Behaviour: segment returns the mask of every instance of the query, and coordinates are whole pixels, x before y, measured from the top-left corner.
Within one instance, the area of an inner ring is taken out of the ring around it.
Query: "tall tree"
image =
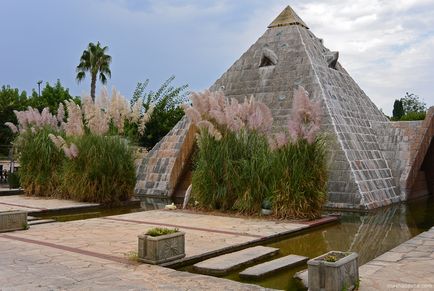
[[[393,108],[393,115],[392,119],[395,120],[400,120],[402,116],[406,115],[405,114],[404,107],[403,109],[403,104],[401,100],[395,100]]]
[[[91,96],[94,101],[95,99],[95,95],[96,83],[98,72],[99,74],[99,79],[103,84],[107,84],[107,77],[110,78],[111,76],[110,64],[112,59],[111,56],[106,54],[108,50],[108,46],[102,47],[98,41],[97,44],[89,43],[87,49],[83,51],[79,64],[76,69],[77,73],[76,78],[78,82],[82,81],[85,77],[87,72],[89,72],[91,76]]]
[[[410,93],[406,92],[406,95],[402,98],[401,99],[405,113],[407,114],[411,112],[425,112],[426,110],[426,106],[425,102],[423,102],[419,96],[412,93]]]

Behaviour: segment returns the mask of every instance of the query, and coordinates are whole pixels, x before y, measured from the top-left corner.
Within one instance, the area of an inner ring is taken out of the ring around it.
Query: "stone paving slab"
[[[39,212],[43,211],[59,209],[64,210],[70,208],[92,207],[99,206],[99,204],[91,203],[77,202],[69,200],[51,199],[36,197],[30,197],[23,195],[11,195],[9,196],[0,196],[0,212],[15,210],[22,210],[30,212]]]
[[[127,258],[137,251],[137,235],[145,232],[154,226],[166,226],[177,227],[186,233],[186,256],[191,257],[260,239],[265,236],[305,229],[309,224],[245,218],[210,215],[179,211],[156,210],[156,211],[139,212],[108,217],[66,222],[58,222],[31,226],[29,230],[4,234],[0,234],[0,274],[7,270],[0,278],[1,290],[30,290],[34,289],[51,290],[58,288],[76,290],[91,289],[96,290],[109,288],[119,290],[164,290],[168,289],[183,290],[256,290],[256,288],[229,281],[214,281],[218,278],[204,279],[209,277],[179,272],[160,267],[138,266]],[[172,277],[182,281],[185,279],[188,283],[182,282],[178,286]],[[20,280],[25,275],[25,280]],[[194,280],[198,280],[197,286]]]
[[[290,255],[283,257],[270,261],[248,268],[238,274],[242,278],[249,278],[258,279],[265,276],[278,271],[301,265],[301,264],[306,263],[309,258],[303,256],[295,255]]]
[[[271,257],[275,255],[279,252],[278,248],[260,246],[252,247],[240,251],[227,254],[223,255],[203,261],[194,265],[194,270],[200,273],[205,274],[221,276],[228,274],[232,271],[266,258]]]
[[[199,214],[176,211],[155,210],[155,211],[138,212],[101,218],[35,225],[25,232],[13,233],[14,236],[21,238],[29,238],[36,241],[47,242],[69,247],[79,248],[86,251],[112,255],[121,258],[125,258],[125,253],[137,251],[137,236],[156,226],[162,226],[173,225],[186,233],[186,258],[191,257],[218,250],[235,245],[249,242],[268,235],[274,235],[281,232],[295,231],[305,229],[308,225],[286,222],[244,218],[237,218]]]
[[[15,290],[136,290],[256,290],[267,290],[258,286],[240,283],[224,279],[183,272],[152,265],[140,264],[123,264],[96,257],[74,253],[39,245],[29,245],[29,243],[7,239],[0,236],[0,290],[4,291]]]
[[[360,290],[434,290],[434,227],[428,231],[420,234],[360,267],[359,273],[361,281],[360,286]]]

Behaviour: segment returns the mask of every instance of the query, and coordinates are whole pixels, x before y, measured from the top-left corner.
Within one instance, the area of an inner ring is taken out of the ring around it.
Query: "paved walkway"
[[[434,227],[427,231],[409,240],[395,248],[360,267],[360,290],[434,290]]]
[[[100,218],[60,223],[61,222],[32,226],[29,230],[0,234],[0,290],[64,289],[91,290],[105,289],[128,290],[134,289],[157,290],[177,289],[184,290],[255,290],[261,288],[222,279],[175,271],[170,269],[142,264],[138,264],[128,258],[128,253],[137,252],[137,235],[142,233],[155,226],[176,227],[186,232],[186,256],[190,257],[284,232],[294,231],[306,228],[315,223],[298,223],[198,214],[181,211],[156,210]]]
[[[35,197],[30,197],[23,195],[12,195],[8,196],[0,196],[0,212],[15,210],[22,210],[30,212],[38,212],[47,210],[58,209],[64,209],[81,207],[98,206],[98,204],[90,203],[77,202],[69,200],[51,199]]]

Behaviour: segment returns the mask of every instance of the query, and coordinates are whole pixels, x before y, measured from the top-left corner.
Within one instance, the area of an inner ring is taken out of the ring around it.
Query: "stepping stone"
[[[270,261],[251,267],[241,272],[239,275],[241,278],[256,279],[266,276],[281,270],[297,266],[306,263],[309,258],[303,256],[293,255],[290,255]]]
[[[37,220],[33,220],[28,222],[29,227],[30,226],[34,225],[43,224],[49,223],[56,222],[55,220],[51,219],[39,219]]]
[[[29,216],[28,214],[27,219],[27,221],[30,222],[30,221],[39,220],[39,218],[33,216]]]
[[[279,252],[279,249],[270,247],[257,246],[249,248],[236,252],[223,255],[203,261],[194,265],[194,270],[199,273],[210,275],[219,276],[224,276],[232,271],[266,258],[271,257],[275,255]]]

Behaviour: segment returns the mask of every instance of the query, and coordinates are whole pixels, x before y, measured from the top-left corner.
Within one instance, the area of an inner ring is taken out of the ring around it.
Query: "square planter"
[[[359,280],[358,261],[358,254],[353,252],[349,253],[336,251],[332,251],[310,260],[307,262],[308,266],[308,280],[309,290],[313,291],[322,290],[354,290],[358,285]],[[323,260],[328,256],[333,256],[337,258],[337,261],[333,262]]]
[[[138,257],[140,261],[151,264],[160,264],[178,259],[185,257],[185,232],[176,232],[176,233],[164,235],[153,237],[145,234],[138,236]]]
[[[11,231],[27,229],[27,212],[23,211],[9,211],[5,212],[0,212],[0,232],[4,232]]]

